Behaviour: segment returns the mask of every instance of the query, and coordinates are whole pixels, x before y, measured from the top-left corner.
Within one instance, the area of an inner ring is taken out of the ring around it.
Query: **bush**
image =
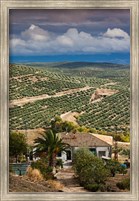
[[[80,184],[84,186],[90,184],[94,183],[98,184],[102,184],[106,182],[105,181],[107,177],[109,174],[109,172],[104,165],[103,161],[97,157],[92,153],[89,150],[85,149],[80,149],[76,151],[73,158],[73,166],[75,170],[76,173],[79,177]]]
[[[109,190],[109,186],[108,185],[100,184],[99,185],[99,190],[102,192],[107,192]]]
[[[47,181],[49,185],[53,188],[57,190],[62,190],[64,186],[63,184],[62,184],[58,181],[53,180],[49,180]]]
[[[130,135],[128,134],[129,135],[125,135],[122,133],[118,134],[113,134],[113,139],[116,141],[126,142],[130,142]]]
[[[37,169],[40,170],[41,173],[45,179],[49,179],[53,178],[52,169],[52,167],[48,166],[48,163],[46,159],[41,159],[35,162],[32,162],[31,166],[33,169]]]
[[[88,184],[84,186],[84,188],[92,192],[97,192],[99,188],[99,184],[93,183],[95,184]]]
[[[87,184],[83,187],[86,189],[92,192],[97,192],[98,191],[103,192],[110,191],[110,190],[109,186],[102,184],[92,183],[94,184]]]
[[[27,171],[27,175],[30,180],[34,182],[38,181],[42,181],[43,180],[43,176],[40,171],[41,170],[36,169],[32,169],[30,166]]]
[[[18,158],[18,162],[24,163],[25,161],[26,163],[26,158],[22,153]]]
[[[116,186],[120,189],[125,190],[126,189],[130,190],[130,178],[126,178],[128,179],[124,179],[123,181],[117,183]]]
[[[124,164],[123,165],[121,164],[119,169],[119,173],[124,175],[125,174],[127,173],[127,170],[125,166],[123,166]]]
[[[18,157],[26,153],[27,149],[28,144],[27,146],[27,144],[25,135],[21,133],[17,132],[10,132],[9,137],[9,153],[10,157],[14,157],[16,158],[16,162],[18,161]]]
[[[119,162],[115,160],[114,160],[110,159],[112,160],[107,161],[106,167],[107,167],[108,170],[109,168],[109,172],[110,170],[112,176],[114,177],[117,172],[122,173],[124,173],[122,172],[126,169],[124,168],[123,168]]]

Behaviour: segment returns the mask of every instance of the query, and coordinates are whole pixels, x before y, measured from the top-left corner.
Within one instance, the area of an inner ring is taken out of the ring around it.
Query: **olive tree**
[[[75,152],[73,161],[74,163],[74,168],[76,173],[79,177],[80,183],[83,185],[96,183],[97,184],[101,184],[105,183],[105,181],[107,177],[109,174],[109,172],[105,166],[102,160],[94,155],[94,154],[87,149],[82,148],[80,149],[79,149]]]
[[[14,157],[16,158],[16,162],[18,161],[18,157],[22,154],[26,154],[28,145],[27,144],[25,135],[21,133],[17,132],[10,132],[9,137],[9,153],[10,157]]]

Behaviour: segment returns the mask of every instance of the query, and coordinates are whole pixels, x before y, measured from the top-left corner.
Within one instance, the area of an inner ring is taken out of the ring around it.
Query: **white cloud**
[[[21,37],[26,40],[26,39],[28,40],[41,41],[45,41],[49,40],[50,36],[48,32],[44,30],[39,27],[32,24],[29,28],[30,29],[28,29],[21,33]]]
[[[117,28],[111,29],[109,29],[104,33],[99,36],[92,36],[91,34],[84,32],[80,32],[75,28],[71,28],[61,35],[57,35],[49,32],[40,28],[40,27],[33,25],[31,25],[28,29],[21,33],[20,37],[18,38],[14,37],[10,42],[10,47],[11,53],[17,54],[32,55],[41,55],[64,54],[79,54],[86,53],[93,54],[98,53],[121,52],[129,52],[130,46],[130,38],[128,34],[122,30]]]
[[[18,38],[14,38],[10,40],[10,45],[12,48],[16,48],[18,46],[25,46],[26,44],[27,43],[23,40]]]
[[[103,34],[104,37],[108,37],[112,38],[119,37],[127,39],[129,38],[129,35],[125,32],[122,30],[118,28],[116,28],[112,29],[108,28],[106,33]]]
[[[66,47],[66,46],[71,47],[75,46],[74,45],[73,40],[72,39],[67,37],[63,35],[63,36],[56,37],[58,38],[56,40],[58,44]]]

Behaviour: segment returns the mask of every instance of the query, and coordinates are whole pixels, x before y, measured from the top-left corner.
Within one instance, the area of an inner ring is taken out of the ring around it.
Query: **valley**
[[[83,126],[94,129],[97,131],[116,132],[129,132],[130,124],[130,71],[129,66],[116,64],[77,62],[67,62],[63,63],[45,63],[39,64],[35,63],[27,64],[10,64],[9,95],[10,100],[9,107],[9,117],[10,121],[9,123],[10,129],[14,130],[31,129],[44,128],[49,126],[52,119],[56,116],[64,116],[66,113],[66,120],[75,123],[75,125]],[[73,114],[79,114],[77,115],[71,115]]]

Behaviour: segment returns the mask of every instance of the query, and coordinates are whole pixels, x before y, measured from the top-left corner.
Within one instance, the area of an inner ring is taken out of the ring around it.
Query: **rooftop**
[[[95,147],[112,146],[113,144],[113,137],[109,136],[96,134],[88,133],[69,133],[63,132],[65,133],[59,133],[60,138],[64,139],[63,140],[63,142],[68,143],[70,146],[75,147]]]

